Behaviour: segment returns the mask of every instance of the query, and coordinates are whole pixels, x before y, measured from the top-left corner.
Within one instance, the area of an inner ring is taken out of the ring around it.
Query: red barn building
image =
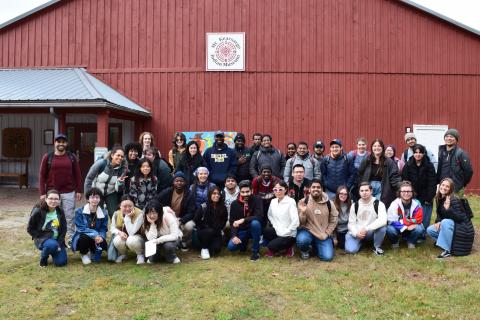
[[[480,136],[478,108],[480,104],[480,35],[400,1],[386,0],[197,0],[56,0],[0,27],[0,68],[12,69],[65,68],[82,68],[151,113],[141,115],[106,106],[96,109],[56,105],[54,112],[58,115],[60,129],[97,121],[96,114],[102,125],[91,129],[90,139],[105,147],[108,142],[107,122],[111,124],[118,120],[117,142],[127,143],[144,130],[151,130],[158,139],[161,150],[166,153],[170,146],[174,131],[211,131],[219,129],[243,132],[249,135],[258,131],[272,134],[274,145],[283,149],[287,141],[343,138],[347,149],[352,148],[356,136],[379,137],[403,151],[405,130],[415,124],[457,127],[461,134],[460,145],[470,153],[475,168],[479,168],[480,150],[477,140]],[[246,67],[244,72],[206,72],[206,32],[245,32]],[[0,105],[2,120],[25,110],[4,99]],[[480,191],[480,182],[475,177],[468,187],[472,191]],[[32,180],[39,165],[31,160]],[[43,102],[43,112],[47,113],[49,100]],[[32,135],[43,135],[40,130]]]

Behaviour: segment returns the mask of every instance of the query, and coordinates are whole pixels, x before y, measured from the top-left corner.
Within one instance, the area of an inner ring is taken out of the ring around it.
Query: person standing
[[[297,145],[293,142],[289,142],[288,144],[287,142],[285,158],[286,160],[287,161],[295,155],[297,149]]]
[[[403,164],[406,164],[413,154],[413,146],[417,144],[417,139],[414,133],[412,132],[407,132],[404,137],[405,142],[407,146],[407,147],[402,154],[400,158],[400,162]],[[426,154],[434,166],[435,170],[437,170],[438,163],[437,158],[433,153],[427,149],[426,150]]]
[[[206,166],[205,160],[200,153],[198,143],[195,141],[190,141],[187,145],[187,151],[183,155],[181,160],[175,172],[179,172],[180,171],[184,173],[186,178],[186,183],[189,187],[195,180],[194,172],[195,172],[197,168]]]
[[[253,151],[249,148],[245,147],[245,136],[243,133],[239,133],[234,137],[235,146],[235,150],[237,161],[237,168],[236,177],[237,181],[248,180],[251,178],[249,170],[250,162],[252,157]]]
[[[60,133],[55,136],[54,147],[54,152],[48,153],[43,156],[40,166],[39,181],[40,200],[44,200],[48,191],[54,189],[59,192],[61,201],[60,205],[63,210],[67,224],[67,232],[66,236],[67,242],[67,246],[70,248],[71,238],[75,232],[74,212],[75,206],[75,201],[80,201],[82,197],[82,179],[80,171],[79,161],[74,154],[67,150],[68,144],[68,140],[65,134]]]
[[[224,182],[227,174],[236,174],[237,168],[237,159],[235,151],[228,147],[224,142],[225,136],[222,131],[217,131],[215,134],[215,144],[211,147],[206,150],[203,156],[207,167],[210,172],[210,180],[216,185],[222,188],[224,187]]]
[[[320,140],[317,140],[313,145],[314,150],[314,154],[313,155],[316,160],[320,162],[323,160],[325,147],[324,143]]]
[[[304,171],[304,175],[308,180],[317,179],[321,179],[321,172],[320,165],[319,161],[309,154],[308,149],[308,143],[301,141],[298,145],[296,152],[291,158],[287,160],[283,176],[285,181],[287,184],[292,176],[294,166],[298,164],[303,165]]]
[[[455,188],[454,192],[458,197],[463,197],[465,188],[471,180],[473,174],[473,170],[469,156],[465,151],[458,146],[458,142],[460,137],[458,130],[452,128],[445,132],[444,137],[445,145],[439,146],[439,153],[437,177],[437,181],[439,182],[446,178],[450,178],[453,180]]]
[[[258,151],[261,145],[262,137],[263,136],[262,134],[257,132],[252,135],[252,146],[249,148],[253,151],[252,152]]]
[[[262,138],[261,146],[258,151],[254,153],[250,162],[250,173],[253,179],[261,174],[261,168],[266,165],[270,166],[273,175],[277,177],[283,177],[283,173],[285,168],[285,159],[281,151],[277,149],[272,146],[272,138],[269,134],[265,134]]]
[[[138,165],[140,160],[140,155],[142,155],[142,146],[137,142],[132,142],[125,145],[125,152],[128,169],[125,180],[125,194],[129,194],[130,182],[131,178],[135,175],[138,169]]]
[[[172,149],[169,151],[168,156],[168,161],[171,166],[172,166],[174,172],[175,171],[176,171],[181,160],[186,150],[186,137],[183,133],[179,132],[178,132],[174,134],[173,141],[172,140],[173,145]]]

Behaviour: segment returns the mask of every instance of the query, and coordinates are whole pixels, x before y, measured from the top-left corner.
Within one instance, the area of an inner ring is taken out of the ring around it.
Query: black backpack
[[[377,199],[375,199],[374,202],[374,208],[375,212],[377,215],[378,217],[378,212],[379,202],[381,202]],[[359,202],[357,202],[359,201],[355,202],[354,207],[355,205],[355,213],[357,216],[359,207]]]
[[[51,168],[54,155],[54,152],[49,152],[47,158],[47,170],[46,174],[48,177],[49,172]],[[71,152],[70,151],[66,151],[66,155],[67,155],[72,164],[72,172],[74,172],[74,166],[77,161],[77,159],[75,155]]]

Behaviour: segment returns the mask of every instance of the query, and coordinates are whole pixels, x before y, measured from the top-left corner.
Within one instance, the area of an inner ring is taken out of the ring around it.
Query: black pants
[[[79,241],[78,239],[77,246],[77,250],[83,255],[87,254],[89,251],[93,253],[97,252],[96,251],[96,247],[95,240],[84,234],[80,234]],[[107,251],[107,245],[105,240],[98,245],[105,251]]]
[[[268,241],[268,246],[267,244],[268,249],[274,253],[277,253],[283,250],[285,250],[295,244],[295,237],[279,237],[276,233],[275,229],[269,226],[264,229],[263,233],[264,239]]]
[[[221,249],[223,242],[222,236],[220,231],[215,230],[211,228],[204,228],[206,229],[197,230],[197,232],[200,244],[202,249],[209,249],[210,253],[214,254],[218,254],[221,250]]]
[[[341,249],[345,249],[345,239],[347,232],[336,232],[337,246],[337,247]]]
[[[162,257],[167,261],[167,262],[172,263],[177,256],[176,254],[177,246],[178,246],[180,241],[169,241],[157,245],[157,249],[156,254],[149,258],[152,262],[156,262],[160,261]]]

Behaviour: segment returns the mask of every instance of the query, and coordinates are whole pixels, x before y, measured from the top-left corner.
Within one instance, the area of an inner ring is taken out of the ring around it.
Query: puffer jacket
[[[283,154],[279,150],[272,147],[268,148],[260,147],[259,151],[255,151],[250,162],[250,173],[253,178],[257,177],[260,173],[261,169],[264,165],[268,165],[271,167],[273,176],[282,177],[284,172],[286,162]]]
[[[447,177],[446,174],[442,173],[443,162],[449,162],[451,172],[451,176],[447,176],[454,181],[455,187],[455,192],[456,192],[467,186],[471,179],[473,175],[473,171],[472,167],[471,162],[468,155],[464,150],[457,146],[451,151],[451,156],[449,157],[445,144],[439,147],[438,167],[437,176],[437,182],[440,182],[443,178]]]
[[[456,196],[452,195],[450,199],[450,205],[449,209],[445,209],[444,205],[445,201],[445,198],[439,200],[437,204],[437,217],[435,221],[436,223],[441,221],[444,219],[452,219],[455,224],[452,244],[450,250],[453,255],[460,256],[470,255],[472,248],[475,234],[473,225],[470,218],[467,215],[460,200]]]
[[[342,155],[335,159],[328,155],[324,157],[324,159],[321,164],[321,176],[322,184],[325,189],[331,192],[336,192],[337,188],[342,185],[346,185],[349,190],[351,189],[355,181],[356,171],[353,160],[351,162],[346,155]]]
[[[84,193],[86,193],[93,187],[99,188],[103,192],[104,196],[106,196],[115,192],[118,192],[117,179],[123,175],[127,173],[127,166],[125,160],[119,166],[113,167],[110,160],[104,158],[96,161],[90,168],[85,179],[84,188]]]

